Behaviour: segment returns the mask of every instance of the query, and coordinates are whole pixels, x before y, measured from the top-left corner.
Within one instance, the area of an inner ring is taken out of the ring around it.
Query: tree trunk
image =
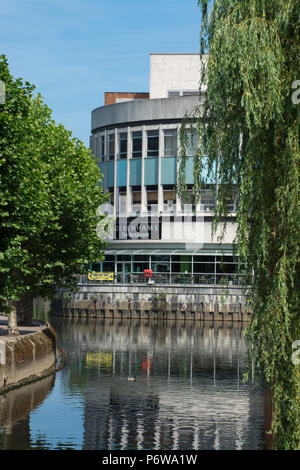
[[[17,309],[13,308],[8,317],[8,335],[10,336],[15,335],[19,335],[19,332],[17,324],[17,315],[16,310]]]
[[[33,313],[33,297],[31,296],[27,296],[29,297],[24,297],[17,302],[16,305],[17,319],[18,325],[26,326],[30,326],[32,325]]]

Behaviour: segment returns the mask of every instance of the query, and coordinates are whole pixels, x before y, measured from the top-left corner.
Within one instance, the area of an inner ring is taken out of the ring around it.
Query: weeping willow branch
[[[250,276],[254,273],[254,280],[248,295],[254,312],[247,334],[259,372],[272,389],[274,447],[280,449],[300,449],[300,424],[299,365],[292,363],[293,342],[300,339],[300,205],[299,196],[300,130],[299,107],[292,103],[292,82],[300,78],[300,2],[293,0],[250,0],[246,1],[230,0],[198,0],[202,15],[200,50],[203,71],[200,82],[200,89],[207,86],[206,99],[183,122],[180,137],[181,144],[180,169],[177,185],[179,193],[186,190],[185,180],[186,156],[186,130],[190,126],[195,128],[201,142],[205,143],[207,158],[203,158],[203,149],[198,151],[194,159],[194,192],[199,195],[205,184],[202,175],[205,167],[205,178],[216,173],[218,182],[216,194],[215,226],[226,217],[228,194],[234,193],[237,201],[237,240],[239,254]]]

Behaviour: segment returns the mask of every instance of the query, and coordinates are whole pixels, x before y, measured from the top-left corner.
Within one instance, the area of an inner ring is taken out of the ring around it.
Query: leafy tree
[[[217,190],[216,224],[225,219],[227,193],[235,191],[237,199],[237,239],[239,253],[246,264],[249,275],[254,274],[254,280],[249,294],[254,313],[247,332],[259,370],[271,388],[273,413],[274,446],[279,449],[300,449],[300,366],[292,362],[293,342],[300,339],[300,303],[299,232],[300,214],[299,191],[299,169],[300,153],[299,142],[300,108],[292,97],[294,82],[300,78],[300,2],[293,0],[198,0],[202,11],[201,42],[201,59],[203,66],[201,85],[207,85],[206,101],[188,116],[188,124],[198,129],[200,141],[200,150],[194,159],[195,193],[198,197],[203,184],[201,175],[204,163],[201,150],[205,144],[208,150],[208,166],[211,173],[217,164],[218,183]],[[185,156],[185,124],[181,133],[183,150],[180,165],[179,191],[184,190]]]
[[[21,79],[15,79],[11,76],[5,56],[0,56],[0,80],[5,83],[6,95],[5,103],[0,105],[0,221],[0,311],[10,311],[15,302],[38,295],[47,296],[53,291],[54,285],[74,288],[76,284],[76,275],[84,271],[88,263],[101,257],[103,243],[96,237],[96,226],[99,219],[96,215],[96,208],[106,200],[100,183],[101,175],[93,155],[79,140],[72,138],[71,133],[53,121],[50,110],[44,103],[40,95],[33,97],[34,87]]]

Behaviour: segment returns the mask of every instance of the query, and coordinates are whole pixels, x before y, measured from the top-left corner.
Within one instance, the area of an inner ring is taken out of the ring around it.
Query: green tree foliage
[[[105,200],[100,182],[101,174],[91,152],[78,140],[72,138],[71,133],[53,121],[50,109],[44,104],[40,95],[33,97],[34,87],[21,79],[14,79],[10,73],[6,57],[0,55],[0,80],[5,83],[6,95],[5,103],[0,106],[0,311],[9,310],[10,301],[17,301],[25,296],[46,295],[51,292],[54,284],[73,288],[77,282],[74,274],[81,273],[90,262],[100,258],[103,244],[96,236],[96,228],[97,222],[96,209]]]
[[[216,222],[220,222],[226,214],[226,200],[229,191],[235,191],[238,203],[237,216],[237,240],[239,252],[246,264],[249,274],[255,273],[250,298],[254,312],[248,333],[258,367],[272,391],[274,446],[280,449],[300,449],[300,389],[299,366],[292,361],[293,342],[300,339],[300,301],[299,234],[300,214],[299,191],[299,170],[300,152],[299,145],[300,105],[294,104],[292,98],[292,83],[300,78],[300,0],[198,0],[202,13],[201,42],[201,58],[204,69],[201,86],[207,84],[206,102],[192,112],[187,122],[198,129],[201,143],[200,150],[194,159],[195,193],[199,194],[202,186],[201,173],[204,163],[201,150],[203,144],[207,145],[209,166],[212,172],[216,161],[218,176]],[[185,154],[185,125],[182,129],[182,152],[179,190],[184,190]]]

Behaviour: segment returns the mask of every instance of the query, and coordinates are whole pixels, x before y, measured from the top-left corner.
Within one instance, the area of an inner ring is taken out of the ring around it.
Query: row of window
[[[168,189],[163,189],[162,194],[162,204],[159,209],[158,202],[158,191],[151,188],[146,190],[144,204],[147,211],[154,213],[159,210],[163,212],[172,213],[176,212],[178,210],[185,213],[195,212],[198,203],[199,205],[199,211],[212,212],[215,207],[215,196],[211,190],[205,190],[201,193],[200,200],[197,204],[194,194],[189,189],[186,194],[182,196],[180,206],[176,207],[176,192]],[[135,190],[130,191],[130,195],[127,200],[127,194],[125,189],[121,189],[117,196],[117,212],[123,214],[126,212],[127,206],[130,213],[136,213],[141,211],[142,205],[142,195],[141,191]],[[230,212],[236,212],[236,203],[233,193],[227,197],[227,210]],[[111,196],[110,203],[114,206],[114,194],[112,191],[109,196]]]
[[[115,160],[115,132],[107,134],[107,142],[105,146],[105,135],[100,135],[100,146],[99,144],[100,155],[96,155],[100,162],[106,160]],[[163,156],[168,157],[177,157],[177,129],[163,129]],[[154,158],[159,156],[159,129],[149,130],[146,133],[146,156],[150,158]],[[133,131],[130,133],[131,137],[131,158],[142,158],[143,144],[142,131]],[[187,156],[194,156],[197,150],[198,142],[196,129],[187,130],[187,149],[186,147]],[[118,155],[118,159],[127,159],[128,149],[128,132],[118,132],[118,146],[119,150]]]
[[[205,255],[199,255],[181,254],[177,255],[171,254],[161,254],[157,255],[145,253],[137,255],[129,254],[125,255],[123,254],[113,255],[105,254],[105,262],[136,262],[138,261],[149,262],[150,257],[152,261],[161,262],[161,261],[168,262],[187,263],[185,262],[202,263],[219,263],[223,265],[224,263],[229,264],[237,264],[242,265],[242,264],[238,255],[217,254]]]
[[[191,189],[188,189],[186,193],[181,198],[181,203],[179,209],[183,212],[195,211],[198,204],[200,211],[211,212],[215,209],[216,201],[214,193],[210,189],[206,189],[201,192],[200,199],[197,203],[196,198]],[[160,210],[167,212],[174,212],[176,209],[176,193],[167,186],[162,186],[162,206]],[[145,203],[148,211],[153,211],[158,210],[158,191],[146,186]],[[131,197],[128,201],[132,201],[132,212],[140,210],[138,205],[141,205],[141,191],[133,190],[131,193]],[[117,207],[119,211],[126,209],[127,194],[125,188],[120,190],[118,196],[119,204]],[[230,212],[236,212],[236,199],[234,193],[228,193],[227,202],[227,210]],[[111,203],[113,203],[113,193],[110,194],[112,198]]]
[[[199,90],[169,90],[168,93],[168,97],[185,96],[198,96],[201,94]]]
[[[115,257],[110,256],[106,256],[104,262],[100,263],[93,263],[91,267],[92,271],[115,272],[130,272],[135,273],[142,272],[146,269],[152,269],[155,273],[159,272],[170,273],[183,273],[187,274],[196,273],[214,273],[219,274],[224,273],[231,274],[244,272],[244,267],[237,258],[229,256],[222,257],[206,256],[177,255],[177,256],[152,255],[132,256],[134,255],[123,256],[119,255]]]

